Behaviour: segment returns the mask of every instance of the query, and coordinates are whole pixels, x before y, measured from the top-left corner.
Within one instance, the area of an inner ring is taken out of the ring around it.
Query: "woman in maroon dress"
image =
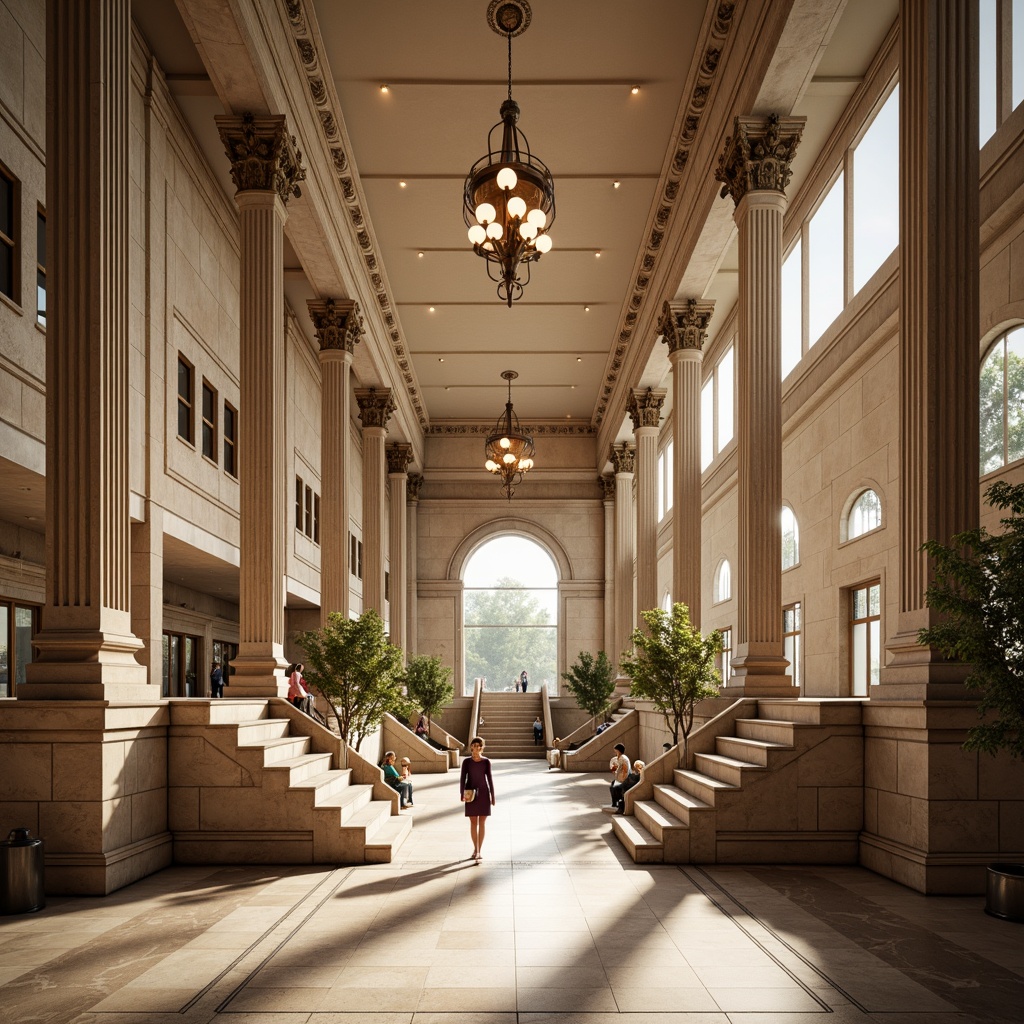
[[[491,814],[491,806],[496,803],[490,761],[482,755],[485,740],[475,736],[470,743],[470,757],[463,759],[460,780],[460,788],[461,798],[465,805],[465,814],[470,820],[471,837],[474,845],[472,859],[479,861],[482,857],[481,850],[485,834],[486,818]]]

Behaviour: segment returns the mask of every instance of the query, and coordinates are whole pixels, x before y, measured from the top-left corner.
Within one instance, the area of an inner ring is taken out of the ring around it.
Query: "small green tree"
[[[439,657],[421,655],[410,658],[404,674],[404,681],[410,700],[423,710],[430,723],[433,715],[450,703],[454,695],[454,688],[451,682],[452,669],[444,665]]]
[[[986,489],[986,501],[994,508],[1011,511],[1001,522],[1004,532],[992,536],[983,527],[954,535],[949,546],[933,540],[922,545],[934,561],[934,577],[925,594],[929,607],[943,614],[942,620],[918,633],[919,642],[937,649],[942,655],[971,665],[964,686],[979,693],[978,713],[984,720],[970,730],[963,748],[995,754],[1005,748],[1016,758],[1024,757],[1024,485],[998,481]]]
[[[402,689],[401,651],[389,643],[380,616],[370,608],[354,621],[338,613],[332,613],[325,626],[297,634],[295,638],[306,654],[305,679],[325,697],[333,710],[342,740],[358,750],[363,738],[379,724],[387,712],[406,719],[411,712],[411,706]]]
[[[717,629],[706,637],[691,623],[687,606],[676,602],[670,614],[659,608],[640,612],[648,631],[635,629],[630,638],[632,649],[624,653],[620,662],[623,670],[632,680],[631,694],[652,701],[662,714],[676,744],[682,739],[685,758],[687,740],[692,727],[695,704],[702,699],[717,696],[720,676],[714,662],[721,650],[722,636]]]
[[[615,687],[614,670],[605,652],[601,649],[596,658],[588,651],[580,651],[576,663],[562,677],[566,682],[568,690],[573,694],[579,706],[596,720],[598,716],[604,716],[609,706],[609,699]]]

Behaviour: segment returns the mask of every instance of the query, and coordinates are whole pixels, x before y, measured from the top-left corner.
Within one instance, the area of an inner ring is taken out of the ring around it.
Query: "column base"
[[[977,701],[978,697],[964,687],[964,681],[970,670],[970,666],[945,660],[934,649],[918,644],[916,622],[909,629],[905,628],[894,635],[886,648],[891,660],[880,670],[880,683],[869,688],[872,700],[915,701],[933,700],[954,701]]]
[[[287,697],[289,683],[285,673],[288,667],[287,663],[281,658],[275,655],[238,655],[231,662],[232,674],[227,678],[224,696],[230,698],[244,698]]]
[[[734,677],[734,682],[720,688],[719,692],[722,697],[736,699],[741,697],[780,698],[796,699],[800,697],[800,688],[792,684],[790,676],[764,676],[748,675],[741,677]]]
[[[143,648],[142,640],[132,634],[92,629],[48,629],[44,628],[33,641],[40,653],[38,658],[26,667],[26,682],[18,686],[18,698],[29,700],[95,700],[136,702],[160,699],[160,687],[149,685],[147,668],[136,661],[136,656]]]
[[[799,687],[793,685],[792,678],[787,672],[790,664],[785,657],[775,653],[776,645],[767,643],[761,644],[748,643],[740,646],[739,655],[731,661],[734,677],[720,690],[723,694],[748,697],[798,698],[800,694]]]

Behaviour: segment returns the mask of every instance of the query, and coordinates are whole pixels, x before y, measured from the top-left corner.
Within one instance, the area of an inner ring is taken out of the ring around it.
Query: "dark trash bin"
[[[32,838],[28,828],[14,828],[6,840],[0,841],[0,913],[5,915],[25,913],[39,910],[45,907],[43,872],[43,841],[39,838]]]

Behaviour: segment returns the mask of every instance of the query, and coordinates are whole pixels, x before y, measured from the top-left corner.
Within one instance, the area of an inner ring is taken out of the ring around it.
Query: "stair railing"
[[[477,677],[475,681],[473,700],[471,710],[467,740],[467,745],[480,731],[480,710],[482,701],[483,685],[483,678]]]
[[[554,737],[551,714],[550,697],[547,686],[542,683],[540,691],[541,695],[541,704],[542,710],[541,715],[543,727],[543,744],[546,750],[552,746]]]

